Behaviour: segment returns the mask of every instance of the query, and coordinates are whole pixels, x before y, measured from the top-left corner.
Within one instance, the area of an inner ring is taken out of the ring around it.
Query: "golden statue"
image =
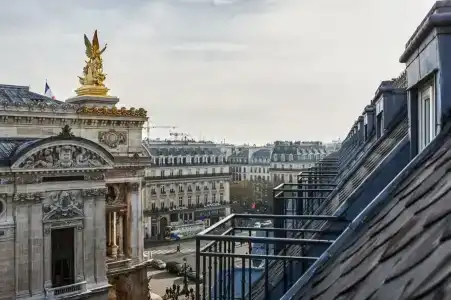
[[[84,96],[88,95],[95,96],[107,96],[108,91],[109,89],[105,86],[104,82],[106,78],[106,75],[103,71],[103,62],[102,55],[107,47],[106,43],[102,50],[100,48],[97,32],[96,29],[91,42],[85,34],[84,39],[86,50],[86,55],[88,59],[85,61],[86,65],[83,69],[83,75],[81,78],[79,75],[79,80],[81,87],[76,90],[77,96]]]

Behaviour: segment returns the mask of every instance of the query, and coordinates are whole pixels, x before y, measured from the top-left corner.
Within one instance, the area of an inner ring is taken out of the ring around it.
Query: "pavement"
[[[150,254],[152,259],[159,259],[165,262],[175,261],[183,264],[185,259],[187,264],[195,270],[196,262],[195,263],[196,253],[196,243],[195,238],[191,240],[182,240],[179,242],[174,242],[168,245],[154,247],[146,249],[145,253],[150,259]],[[148,273],[148,277],[152,276],[151,285],[152,292],[162,296],[165,294],[166,288],[171,286],[174,284],[183,286],[183,276],[177,276],[169,273],[164,270],[155,270],[151,269]],[[236,253],[245,254],[249,248],[246,247],[236,247]],[[235,267],[242,267],[241,259],[235,259]],[[201,241],[201,247],[207,245],[210,241]],[[189,287],[195,289],[195,282],[189,282]],[[177,247],[180,243],[181,252],[177,252]],[[202,261],[201,262],[201,270],[203,270]],[[206,268],[208,271],[208,266]],[[246,266],[247,268],[247,261]]]

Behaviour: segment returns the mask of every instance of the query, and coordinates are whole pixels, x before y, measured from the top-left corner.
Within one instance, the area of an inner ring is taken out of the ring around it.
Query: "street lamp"
[[[182,293],[188,293],[189,291],[187,280],[187,261],[186,256],[184,259],[183,257],[184,265],[184,277]]]

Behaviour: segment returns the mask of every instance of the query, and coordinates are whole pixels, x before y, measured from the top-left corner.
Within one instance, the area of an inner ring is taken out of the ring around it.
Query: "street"
[[[195,263],[196,253],[196,242],[194,238],[190,240],[183,240],[179,242],[175,242],[172,244],[145,249],[150,258],[150,251],[153,259],[159,259],[165,262],[175,261],[183,264],[185,258],[187,264],[195,270],[196,262]],[[183,276],[177,276],[169,273],[165,270],[157,270],[151,269],[148,273],[148,277],[152,276],[151,284],[152,292],[162,296],[165,294],[166,288],[171,286],[174,284],[179,285],[183,288]],[[243,254],[247,253],[247,247],[236,247],[236,253]],[[241,267],[241,260],[235,259],[235,267]],[[195,283],[188,280],[189,287],[195,289]],[[207,241],[201,242],[201,247],[208,245]],[[177,247],[180,243],[180,252],[177,252]],[[201,270],[203,270],[202,261],[201,259]],[[208,266],[205,267],[208,271]]]

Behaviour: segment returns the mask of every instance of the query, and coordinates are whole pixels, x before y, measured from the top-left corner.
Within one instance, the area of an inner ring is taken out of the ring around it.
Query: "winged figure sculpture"
[[[97,31],[96,29],[91,42],[89,38],[84,34],[85,52],[88,59],[85,66],[83,70],[83,77],[79,77],[79,80],[82,85],[87,85],[104,86],[103,82],[107,76],[103,73],[103,61],[101,57],[107,47],[107,43],[101,50],[100,48]]]

